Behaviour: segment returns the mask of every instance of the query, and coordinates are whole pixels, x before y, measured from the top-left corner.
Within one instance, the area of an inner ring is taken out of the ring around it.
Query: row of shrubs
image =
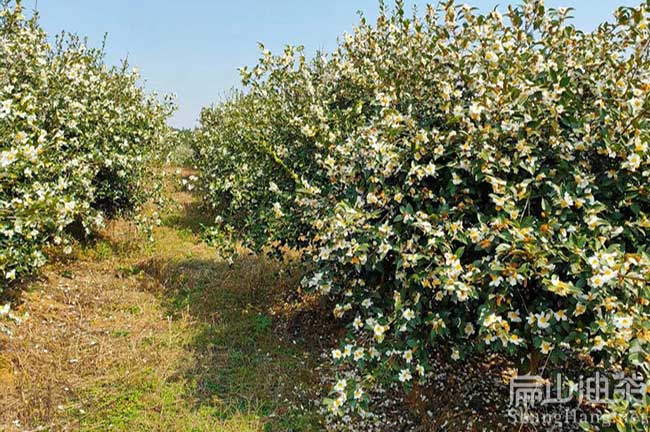
[[[650,227],[650,166],[648,100],[650,90],[648,4],[635,8],[619,8],[612,23],[604,23],[592,32],[581,32],[567,22],[570,9],[546,9],[541,1],[528,1],[501,14],[497,10],[485,15],[449,0],[409,16],[400,1],[393,12],[384,7],[375,25],[362,20],[352,33],[343,36],[335,53],[307,58],[300,47],[289,47],[278,57],[265,50],[257,67],[241,70],[246,91],[203,111],[195,149],[204,195],[219,215],[217,230],[223,240],[244,239],[251,248],[284,245],[302,248],[312,270],[303,284],[335,300],[334,315],[347,323],[350,333],[333,355],[337,361],[352,363],[362,379],[339,381],[327,403],[339,415],[366,408],[367,388],[385,380],[402,383],[406,389],[428,380],[431,352],[446,350],[453,362],[477,352],[498,352],[519,362],[522,370],[535,373],[573,358],[591,358],[597,365],[647,368],[650,336],[650,258],[647,238]],[[610,414],[609,420],[620,422],[621,412]]]
[[[45,262],[47,248],[60,248],[68,254],[71,250],[70,233],[90,234],[103,225],[105,217],[128,213],[138,208],[147,198],[147,171],[156,152],[162,146],[168,131],[165,121],[172,112],[172,100],[159,101],[155,95],[147,96],[139,85],[137,72],[129,70],[127,66],[112,68],[104,64],[102,51],[86,47],[84,41],[72,35],[61,35],[52,47],[38,23],[38,17],[25,18],[20,3],[3,2],[0,6],[0,287],[5,286],[38,268]]]

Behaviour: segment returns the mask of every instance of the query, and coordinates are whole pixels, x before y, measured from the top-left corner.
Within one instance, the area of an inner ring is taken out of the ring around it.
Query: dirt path
[[[298,278],[279,274],[274,264],[254,257],[242,258],[231,266],[216,258],[215,251],[201,242],[198,234],[203,216],[193,196],[170,188],[169,195],[176,204],[164,216],[162,226],[154,229],[154,243],[140,242],[134,228],[125,223],[112,223],[99,242],[82,250],[73,262],[52,264],[23,294],[19,311],[30,315],[21,325],[9,324],[12,336],[0,333],[0,430],[18,430],[231,431],[318,430],[316,408],[308,404],[318,386],[314,371],[319,349],[312,343],[291,339],[276,314],[287,292],[295,288]]]

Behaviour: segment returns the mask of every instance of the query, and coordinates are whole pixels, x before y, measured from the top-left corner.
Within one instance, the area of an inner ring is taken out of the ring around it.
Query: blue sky
[[[285,44],[303,44],[309,54],[319,50],[331,51],[336,45],[337,37],[352,28],[358,20],[357,11],[361,10],[369,19],[377,16],[378,0],[94,0],[38,0],[37,4],[43,26],[50,35],[66,30],[88,37],[91,45],[100,45],[104,34],[108,32],[107,61],[113,64],[128,55],[130,63],[140,68],[148,89],[177,94],[179,110],[171,121],[172,125],[179,127],[193,127],[201,108],[221,99],[228,90],[239,85],[238,67],[254,65],[259,57],[257,42],[263,42],[271,51],[279,52]],[[616,6],[640,4],[642,0],[546,0],[546,5],[552,7],[565,6],[574,8],[575,25],[585,30],[591,30],[601,21],[609,19]],[[464,0],[469,4],[486,10],[513,2],[505,0]],[[427,1],[407,0],[408,6],[425,5]],[[23,0],[24,5],[32,10],[37,0]]]

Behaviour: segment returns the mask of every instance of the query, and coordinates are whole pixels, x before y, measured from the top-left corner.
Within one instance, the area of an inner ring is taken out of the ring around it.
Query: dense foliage
[[[70,252],[69,233],[74,225],[88,233],[102,225],[105,217],[132,211],[146,200],[147,170],[154,154],[167,133],[165,122],[172,109],[170,100],[159,103],[155,96],[147,96],[139,85],[137,72],[128,71],[126,65],[120,68],[109,68],[103,62],[103,52],[87,48],[81,40],[72,36],[62,36],[55,47],[49,46],[45,32],[38,26],[37,16],[26,20],[19,5],[4,3],[0,8],[0,287],[42,265],[46,259],[44,251],[48,246],[62,247],[65,252]]]
[[[305,139],[294,117],[296,113],[308,108],[309,100],[301,96],[301,81],[287,76],[293,74],[293,50],[289,49],[286,59],[275,59],[268,54],[266,60],[280,68],[284,67],[281,74],[274,75],[279,80],[272,86],[273,74],[268,82],[254,83],[249,94],[234,93],[229,101],[202,111],[195,141],[195,161],[201,173],[203,194],[209,205],[218,213],[219,230],[214,233],[225,240],[224,245],[228,245],[231,240],[243,240],[256,249],[272,244],[305,245],[305,238],[301,234],[307,230],[306,221],[295,201],[297,190],[303,185],[296,173],[301,173],[304,179],[319,176],[319,168],[313,160],[314,151],[312,142]]]
[[[377,378],[397,380],[407,386],[428,376],[430,351],[449,347],[449,357],[458,361],[473,351],[501,352],[520,360],[529,371],[581,354],[601,364],[640,364],[648,361],[650,256],[647,237],[650,226],[648,94],[650,90],[648,4],[617,10],[614,20],[587,34],[567,23],[569,9],[547,10],[541,1],[529,1],[504,13],[477,14],[473,9],[447,1],[437,7],[428,7],[423,15],[406,16],[401,3],[393,15],[384,9],[375,26],[363,20],[353,34],[344,36],[336,53],[307,61],[298,48],[276,57],[265,51],[258,67],[241,72],[250,91],[203,113],[199,138],[203,186],[222,218],[222,231],[245,233],[253,246],[276,241],[292,245],[304,244],[315,269],[304,283],[338,302],[333,314],[349,323],[349,335],[333,358],[355,364],[368,382],[340,381],[329,404],[336,413],[363,405],[363,388]]]

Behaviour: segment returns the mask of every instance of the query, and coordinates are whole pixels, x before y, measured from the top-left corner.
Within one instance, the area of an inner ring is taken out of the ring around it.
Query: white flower
[[[347,385],[347,381],[344,379],[342,379],[338,381],[334,387],[334,390],[338,392],[342,392],[345,391]]]
[[[497,314],[492,313],[486,317],[483,323],[484,326],[489,328],[490,327],[497,322],[501,321],[501,318],[496,315]]]
[[[631,327],[633,323],[633,319],[629,316],[618,316],[614,318],[614,325],[619,329],[627,329]]]
[[[586,307],[581,303],[579,303],[575,305],[574,316],[579,316],[585,313],[586,309]]]
[[[492,197],[492,199],[495,204],[497,208],[502,208],[505,206],[506,202],[505,198],[501,196],[496,196],[496,195]]]
[[[32,162],[36,161],[38,154],[36,147],[32,146],[27,146],[23,151],[23,153],[28,160]]]
[[[407,320],[407,321],[411,321],[415,316],[415,314],[413,310],[407,308],[407,309],[404,310],[402,314],[403,318]]]
[[[605,347],[605,343],[601,336],[596,336],[593,340],[592,344],[593,344],[592,348],[590,349],[593,351],[600,351]]]
[[[550,287],[549,285],[548,290],[560,296],[567,296],[570,291],[570,286],[568,283],[561,281],[557,275],[553,275],[550,280]]]
[[[508,312],[507,316],[510,321],[514,323],[517,323],[522,321],[518,310],[516,311],[512,311]]]
[[[382,243],[379,247],[378,250],[379,254],[383,257],[384,256],[391,250],[391,246],[390,245],[386,243]]]
[[[382,337],[387,329],[386,327],[380,324],[375,324],[373,330],[376,337]]]
[[[559,310],[556,312],[554,312],[554,316],[556,320],[557,321],[568,321],[568,317],[565,312],[564,310]]]
[[[485,59],[490,63],[492,64],[497,63],[499,58],[498,57],[493,51],[487,51],[485,55]]]
[[[594,288],[598,288],[602,287],[605,283],[605,279],[600,274],[596,274],[590,278],[590,285],[594,287]]]
[[[545,329],[549,327],[550,326],[550,322],[551,314],[541,313],[537,314],[536,315],[537,326],[541,329]]]
[[[0,119],[6,118],[6,117],[10,115],[11,111],[12,104],[12,100],[9,99],[4,101],[0,105]]]
[[[273,209],[275,217],[278,218],[282,218],[284,215],[284,211],[283,213],[282,208],[279,202],[275,202],[273,205]]]
[[[434,177],[435,177],[437,173],[436,169],[436,165],[434,163],[430,163],[425,166],[424,172],[427,176]]]
[[[16,271],[17,270],[13,269],[8,271],[5,273],[5,278],[8,280],[14,280],[16,277]]]
[[[68,214],[73,213],[76,207],[76,201],[72,200],[68,201],[65,201],[63,206],[64,212]]]
[[[17,152],[14,150],[11,151],[6,151],[0,152],[0,167],[4,168],[10,165],[17,160]]]
[[[390,96],[384,93],[378,93],[376,98],[379,103],[382,107],[386,107],[386,108],[390,106],[392,100]]]
[[[633,113],[637,113],[643,108],[644,102],[642,99],[638,98],[634,98],[629,101],[629,103]]]
[[[565,192],[561,198],[560,200],[560,204],[562,208],[567,208],[573,206],[574,202],[573,198],[571,196],[568,192]]]
[[[407,382],[411,380],[412,378],[412,376],[410,370],[406,369],[404,369],[400,371],[399,376],[399,381],[402,382]]]
[[[640,167],[641,163],[641,158],[637,153],[633,153],[628,156],[626,163],[626,167],[631,171],[635,171]]]
[[[306,137],[310,138],[315,136],[316,134],[316,129],[313,127],[309,125],[304,125],[302,128],[302,132]]]
[[[474,102],[470,106],[469,110],[470,116],[473,120],[479,120],[481,115],[484,110],[484,108],[480,105],[478,103]]]
[[[27,140],[28,137],[26,133],[21,131],[18,131],[15,135],[15,139],[18,144],[24,144]]]
[[[339,397],[332,402],[332,406],[331,408],[333,412],[338,412],[338,411],[345,402],[345,401],[343,398]]]

